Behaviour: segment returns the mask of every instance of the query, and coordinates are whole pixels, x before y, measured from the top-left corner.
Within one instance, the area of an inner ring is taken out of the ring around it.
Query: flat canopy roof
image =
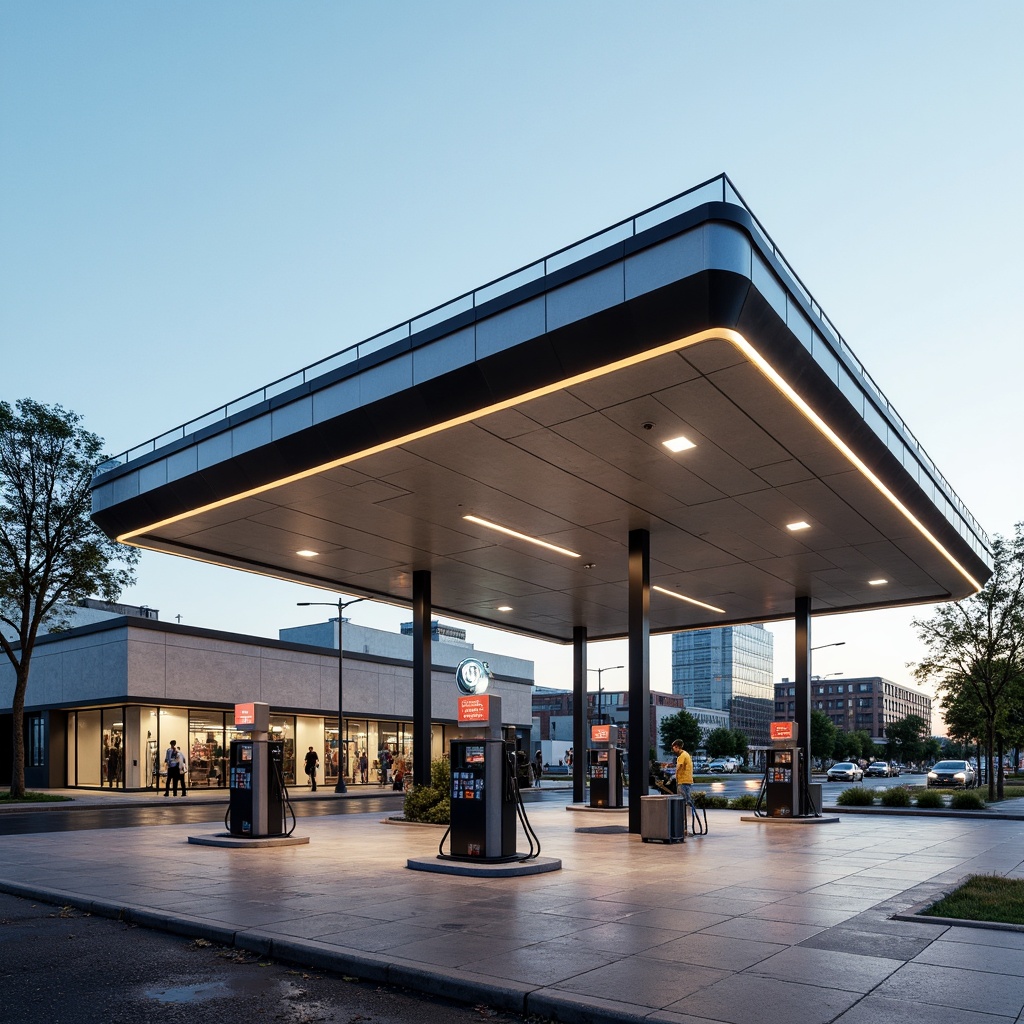
[[[977,590],[990,575],[989,540],[780,255],[724,175],[653,209],[154,440],[101,467],[93,484],[94,519],[109,534],[131,544],[386,601],[410,602],[413,571],[430,570],[433,610],[563,643],[583,626],[591,640],[626,634],[628,534],[640,528],[651,533],[651,632],[788,618],[798,596],[810,597],[813,614],[960,599]]]

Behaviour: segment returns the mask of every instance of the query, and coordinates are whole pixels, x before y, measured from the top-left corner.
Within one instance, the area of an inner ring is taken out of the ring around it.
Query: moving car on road
[[[946,760],[936,763],[928,773],[926,786],[929,788],[941,787],[946,788],[973,788],[976,784],[976,776],[974,768],[965,760]]]
[[[883,761],[879,761],[870,764],[867,768],[864,773],[866,777],[890,777],[899,773],[889,764]]]
[[[858,765],[852,762],[839,762],[831,767],[827,773],[827,777],[828,781],[845,781],[858,782],[863,779],[864,773]]]

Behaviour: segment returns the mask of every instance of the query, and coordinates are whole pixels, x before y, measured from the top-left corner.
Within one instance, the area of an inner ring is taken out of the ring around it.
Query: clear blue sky
[[[76,409],[117,452],[725,170],[898,410],[989,533],[1008,533],[1024,513],[1018,446],[1024,354],[1020,324],[1024,94],[1024,3],[1014,2],[576,2],[130,2],[3,0],[0,17],[0,398],[32,397]],[[330,595],[146,553],[131,599],[191,624],[275,636],[277,628],[317,617],[294,601]],[[847,646],[819,652],[814,671],[908,678],[903,664],[919,655],[906,611],[816,620],[814,644],[845,640]],[[567,685],[571,654],[470,627],[477,645],[537,658],[539,683]],[[408,614],[365,604],[352,609],[353,621],[390,627]],[[776,674],[791,674],[791,630],[778,627]],[[653,685],[668,689],[667,641],[654,644]],[[624,649],[613,644],[590,652],[594,666],[623,663]]]

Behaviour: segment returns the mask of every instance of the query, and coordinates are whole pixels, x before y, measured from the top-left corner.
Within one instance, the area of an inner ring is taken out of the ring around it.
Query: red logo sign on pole
[[[591,740],[594,742],[608,742],[610,737],[610,726],[606,724],[604,725],[592,725],[591,730]]]
[[[482,695],[478,696],[466,696],[458,698],[458,723],[475,723],[479,722],[486,723],[490,721],[489,695]]]
[[[770,737],[772,741],[795,740],[796,736],[796,724],[794,721],[770,722]]]

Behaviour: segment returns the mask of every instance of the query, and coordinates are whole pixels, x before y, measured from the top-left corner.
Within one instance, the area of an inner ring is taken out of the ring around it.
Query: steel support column
[[[795,600],[795,719],[798,730],[798,742],[803,754],[804,771],[809,782],[811,765],[810,754],[810,712],[811,708],[810,691],[811,598],[802,596]],[[801,793],[801,815],[811,814],[810,808],[804,807],[804,797]]]
[[[628,812],[629,832],[639,834],[641,830],[641,797],[647,795],[650,747],[650,633],[649,612],[650,590],[650,535],[648,530],[632,530],[629,534],[628,594],[628,729],[629,807]]]
[[[416,785],[425,785],[430,783],[432,702],[431,697],[432,670],[431,593],[431,575],[429,571],[421,570],[413,572],[413,740],[413,778]]]
[[[587,745],[586,738],[587,696],[586,688],[587,680],[587,627],[573,627],[573,763],[572,767],[573,789],[573,803],[582,803],[585,798],[585,774],[587,761],[586,756]]]

